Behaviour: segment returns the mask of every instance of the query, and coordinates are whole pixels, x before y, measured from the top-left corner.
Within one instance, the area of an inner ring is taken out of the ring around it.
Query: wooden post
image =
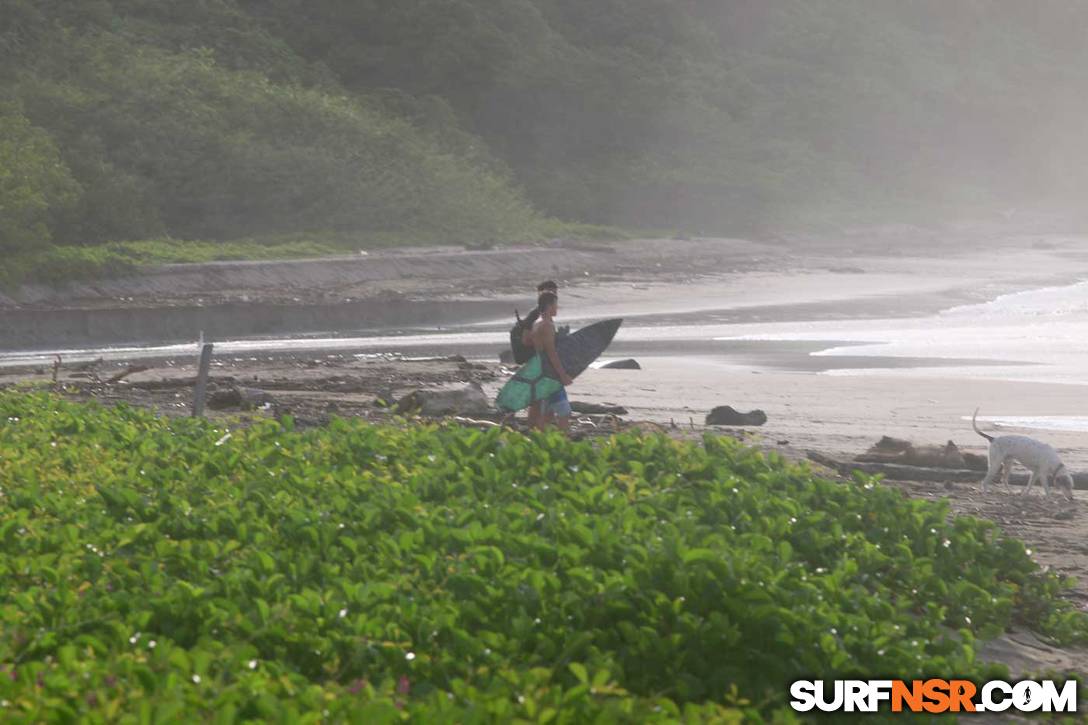
[[[54,361],[52,376],[52,385],[55,393],[59,388],[59,374],[62,363],[62,359],[61,355],[57,354]]]
[[[213,344],[209,343],[205,343],[202,347],[194,394],[192,417],[202,417],[204,412],[207,382],[213,348]]]

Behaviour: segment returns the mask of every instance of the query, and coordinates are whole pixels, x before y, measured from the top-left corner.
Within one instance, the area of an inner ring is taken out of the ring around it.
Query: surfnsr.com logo
[[[989,681],[979,686],[968,680],[929,679],[925,680],[876,680],[794,681],[790,687],[791,707],[798,712],[814,711],[872,713],[881,711],[917,713],[976,712],[1073,713],[1077,711],[1077,681],[1071,680],[1060,683],[1053,680],[1007,682],[997,680]]]

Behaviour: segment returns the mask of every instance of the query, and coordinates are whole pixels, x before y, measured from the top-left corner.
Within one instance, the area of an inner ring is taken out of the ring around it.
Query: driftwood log
[[[128,376],[139,372],[143,372],[149,370],[150,366],[140,365],[129,365],[126,369],[112,376],[106,380],[106,383],[111,384],[118,383]]]
[[[850,476],[855,470],[870,475],[880,474],[889,480],[947,483],[968,483],[979,484],[983,478],[977,470],[939,468],[883,463],[844,461],[838,460],[815,451],[806,451],[807,457],[811,460],[834,470],[843,475]],[[1010,485],[1022,486],[1027,484],[1030,476],[1026,473],[1016,472],[1009,476]],[[1088,490],[1088,473],[1073,474],[1075,488],[1079,490]]]
[[[629,412],[624,407],[615,405],[599,404],[580,401],[570,401],[572,412],[582,414],[626,415]]]

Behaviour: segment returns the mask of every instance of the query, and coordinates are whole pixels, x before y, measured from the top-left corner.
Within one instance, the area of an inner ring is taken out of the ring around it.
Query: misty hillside
[[[813,218],[918,219],[1020,205],[1076,203],[1088,142],[1084,134],[1088,5],[1079,1],[947,0],[421,0],[0,0],[0,245],[7,251],[157,237],[218,240],[312,233],[423,241],[518,240],[544,235],[555,220],[710,233],[744,233]]]

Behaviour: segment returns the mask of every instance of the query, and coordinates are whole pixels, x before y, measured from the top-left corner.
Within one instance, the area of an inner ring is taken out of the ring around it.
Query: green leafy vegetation
[[[344,253],[348,250],[331,243],[300,239],[235,240],[224,242],[184,242],[170,239],[116,242],[90,246],[53,246],[34,252],[12,255],[0,273],[0,285],[13,286],[17,283],[27,281],[57,284],[75,280],[132,273],[144,265],[175,263],[191,263],[238,260],[260,260],[310,258]]]
[[[1002,536],[991,523],[964,517],[950,520],[946,505],[914,500],[867,480],[840,485],[726,439],[707,436],[701,445],[655,436],[624,435],[594,442],[447,427],[384,427],[337,419],[326,428],[295,430],[289,418],[226,431],[207,421],[159,418],[146,411],[69,403],[50,395],[0,394],[0,697],[5,721],[260,719],[284,722],[355,721],[470,722],[517,718],[534,721],[791,720],[783,708],[791,679],[885,673],[903,677],[939,673],[981,677],[1008,673],[975,660],[975,644],[1017,621],[1059,642],[1088,642],[1088,618],[1059,597],[1067,583],[1040,571],[1020,542]]]

